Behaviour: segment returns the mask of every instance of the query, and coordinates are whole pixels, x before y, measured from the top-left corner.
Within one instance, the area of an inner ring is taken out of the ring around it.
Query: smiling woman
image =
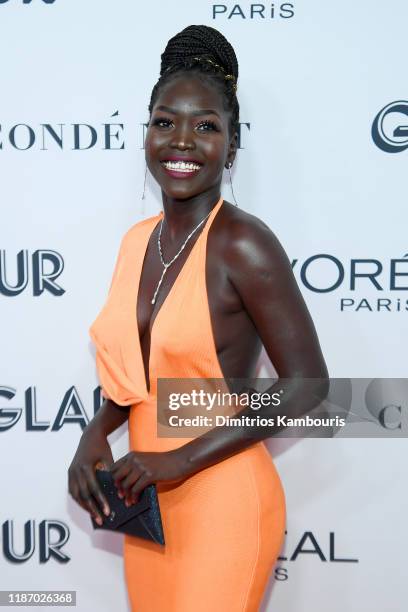
[[[161,75],[152,92],[145,146],[146,166],[162,190],[163,211],[132,226],[123,237],[107,301],[89,331],[97,349],[96,360],[105,402],[85,430],[69,471],[70,491],[74,498],[101,523],[101,512],[109,513],[109,507],[95,479],[94,467],[99,461],[110,467],[120,494],[131,505],[147,485],[156,482],[166,543],[165,547],[126,534],[124,545],[125,574],[130,602],[133,612],[257,612],[282,545],[285,528],[285,499],[282,484],[263,440],[277,433],[280,428],[242,425],[222,426],[197,438],[161,438],[157,432],[157,394],[159,378],[227,379],[253,377],[263,344],[281,379],[267,392],[283,394],[279,408],[271,405],[260,408],[257,414],[269,423],[277,413],[297,417],[314,407],[327,391],[327,370],[312,321],[295,280],[289,260],[275,235],[261,220],[224,200],[220,193],[223,170],[233,164],[237,151],[239,108],[237,97],[238,64],[233,48],[221,33],[211,27],[191,25],[170,39],[161,58]],[[114,463],[106,436],[128,419],[130,452]],[[302,384],[307,378],[315,378],[316,384]],[[251,415],[251,410],[243,410],[239,416]]]

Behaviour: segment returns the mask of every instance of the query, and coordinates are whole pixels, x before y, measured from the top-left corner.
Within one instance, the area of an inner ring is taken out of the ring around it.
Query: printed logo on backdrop
[[[16,256],[9,256],[5,250],[0,249],[0,296],[11,297],[17,296],[26,291],[30,291],[34,297],[38,297],[46,291],[55,296],[61,297],[66,291],[60,285],[56,283],[56,279],[61,275],[64,269],[64,261],[61,254],[53,250],[42,249],[35,251],[30,257],[28,249],[24,249],[18,252]]]
[[[372,138],[377,147],[388,153],[399,153],[405,151],[408,147],[408,101],[401,100],[392,102],[381,109],[374,119],[372,127]]]
[[[29,559],[34,558],[37,553],[40,565],[46,563],[52,559],[60,563],[66,563],[70,561],[70,557],[62,550],[63,546],[68,542],[70,535],[70,531],[68,525],[62,521],[54,519],[45,519],[40,522],[37,529],[35,519],[31,519],[25,522],[23,529],[20,526],[16,527],[13,520],[6,520],[2,525],[2,550],[4,558],[11,563],[18,564],[26,563]]]
[[[406,299],[408,288],[408,252],[399,257],[386,260],[381,260],[375,257],[359,258],[354,258],[345,261],[331,254],[325,253],[315,254],[302,261],[295,258],[292,262],[292,269],[298,274],[300,282],[307,290],[320,294],[334,293],[339,294],[338,307],[341,312],[406,312],[408,308],[408,299]]]
[[[124,123],[110,122],[93,125],[89,123],[58,123],[54,124],[46,123],[35,126],[22,122],[10,126],[0,125],[0,151],[8,147],[21,151],[36,149],[45,151],[58,149],[65,150],[82,151],[92,149],[96,147],[103,150],[121,150],[125,149],[124,136]],[[118,117],[120,111],[115,111],[110,117]]]
[[[354,555],[347,554],[340,542],[338,537],[335,532],[331,531],[322,538],[317,536],[311,531],[306,531],[293,543],[292,541],[288,542],[287,536],[284,547],[284,555],[279,557],[274,573],[276,580],[283,581],[287,581],[289,577],[289,564],[296,562],[317,563],[342,563],[347,564],[360,562]]]
[[[246,3],[248,2],[235,3],[230,3],[221,4],[212,4],[212,18],[215,20],[227,19],[244,20],[260,20],[291,19],[294,15],[294,4],[286,2],[282,3],[271,3],[267,4],[257,3]]]
[[[35,386],[27,387],[22,398],[18,400],[18,391],[14,388],[0,384],[0,434],[10,430],[18,424],[27,432],[43,432],[48,431],[55,432],[59,431],[66,425],[73,425],[81,431],[85,429],[90,420],[78,390],[73,386],[66,390],[55,404],[51,419],[45,419],[41,412],[41,394],[37,400],[37,390]],[[92,418],[103,403],[100,386],[97,386],[92,395]],[[47,414],[49,414],[50,397],[46,401]]]

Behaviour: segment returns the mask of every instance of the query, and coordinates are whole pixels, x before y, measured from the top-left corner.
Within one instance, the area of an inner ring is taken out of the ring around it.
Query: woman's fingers
[[[90,492],[97,502],[100,508],[106,516],[110,516],[110,508],[107,500],[100,487],[95,475],[94,469],[90,466],[83,466],[83,472],[86,478],[88,484],[88,488]]]
[[[94,467],[95,469],[106,470],[110,471],[112,464],[112,460],[101,458],[101,459],[97,461]]]
[[[131,488],[129,492],[130,503],[136,503],[139,499],[140,494],[145,487],[151,484],[151,480],[146,473],[142,474],[135,484]]]
[[[152,453],[140,453],[132,451],[116,462],[115,462],[111,469],[115,484],[118,490],[119,497],[124,498],[126,506],[135,503],[141,490],[148,484],[153,481],[154,467],[154,461],[152,465]]]
[[[125,495],[126,495],[131,486],[133,486],[137,480],[141,477],[144,472],[139,467],[135,467],[120,483],[120,487],[123,491]]]
[[[95,476],[92,466],[82,466],[78,474],[77,469],[73,474],[69,473],[69,491],[72,496],[79,505],[93,516],[99,525],[103,524],[102,511],[108,517],[110,513],[109,505],[101,490]]]
[[[152,475],[151,471],[144,463],[136,453],[130,455],[127,463],[129,467],[127,475],[120,481],[120,486],[123,491],[125,496],[130,496],[130,488],[140,479],[142,475],[150,478]]]
[[[89,512],[89,510],[86,504],[82,500],[79,493],[79,486],[75,483],[69,485],[69,492],[72,497],[76,502],[81,507],[88,512]]]
[[[90,512],[89,507],[85,498],[87,497],[84,488],[81,494],[81,489],[78,478],[74,475],[70,474],[69,479],[69,492],[72,497],[80,507],[82,507],[85,511]],[[95,517],[96,520],[96,514]]]
[[[100,511],[91,495],[86,482],[84,478],[78,478],[79,496],[79,502],[81,506],[91,514],[99,525],[101,525],[103,521]]]
[[[140,473],[139,463],[136,454],[131,452],[114,464],[113,468],[111,470],[112,476],[113,474],[115,484],[120,491],[126,496],[126,490],[129,485],[134,483],[135,479],[139,477]]]
[[[129,453],[113,463],[110,468],[111,473],[116,477],[117,473],[119,473],[122,467],[123,468],[127,464],[129,457],[130,453]]]
[[[120,481],[128,475],[131,470],[133,466],[129,462],[125,464],[122,464],[120,468],[118,468],[115,470],[112,469],[111,472],[116,483]]]

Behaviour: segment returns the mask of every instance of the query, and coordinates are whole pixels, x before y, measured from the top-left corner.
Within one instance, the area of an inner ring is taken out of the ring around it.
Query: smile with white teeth
[[[165,168],[173,171],[186,172],[193,172],[200,169],[201,165],[193,162],[173,161],[162,161],[161,163]]]

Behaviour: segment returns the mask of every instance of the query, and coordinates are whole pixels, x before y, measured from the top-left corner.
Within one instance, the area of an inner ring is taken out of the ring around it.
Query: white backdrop
[[[159,76],[160,56],[168,39],[189,24],[208,24],[222,31],[236,49],[240,70],[238,93],[241,109],[242,141],[233,170],[234,191],[240,207],[260,217],[274,230],[294,264],[295,274],[313,317],[331,377],[407,377],[406,357],[408,258],[406,198],[408,98],[405,79],[407,3],[395,0],[390,8],[376,0],[349,3],[315,0],[251,5],[247,2],[216,4],[202,0],[169,2],[50,0],[0,1],[1,98],[0,103],[0,301],[1,348],[0,392],[1,524],[0,589],[76,589],[79,612],[129,610],[122,571],[121,536],[92,531],[89,518],[67,495],[67,469],[81,436],[81,427],[93,414],[98,382],[88,329],[104,302],[121,238],[130,225],[161,210],[160,192],[149,174],[144,214],[141,201],[144,173],[143,131],[151,90]],[[287,539],[263,605],[267,612],[355,612],[402,612],[406,607],[406,524],[402,510],[407,501],[405,467],[408,449],[406,439],[269,441],[288,498]],[[125,428],[111,435],[116,459],[128,450]],[[368,277],[351,282],[353,260],[374,260],[355,264],[359,272],[377,271],[377,285]],[[375,132],[371,131],[377,114],[389,104],[391,109]],[[52,543],[60,541],[59,553],[47,555],[47,532]],[[273,370],[263,354],[259,375],[268,376]],[[227,173],[222,195],[231,202]],[[33,537],[23,530],[27,521]]]

